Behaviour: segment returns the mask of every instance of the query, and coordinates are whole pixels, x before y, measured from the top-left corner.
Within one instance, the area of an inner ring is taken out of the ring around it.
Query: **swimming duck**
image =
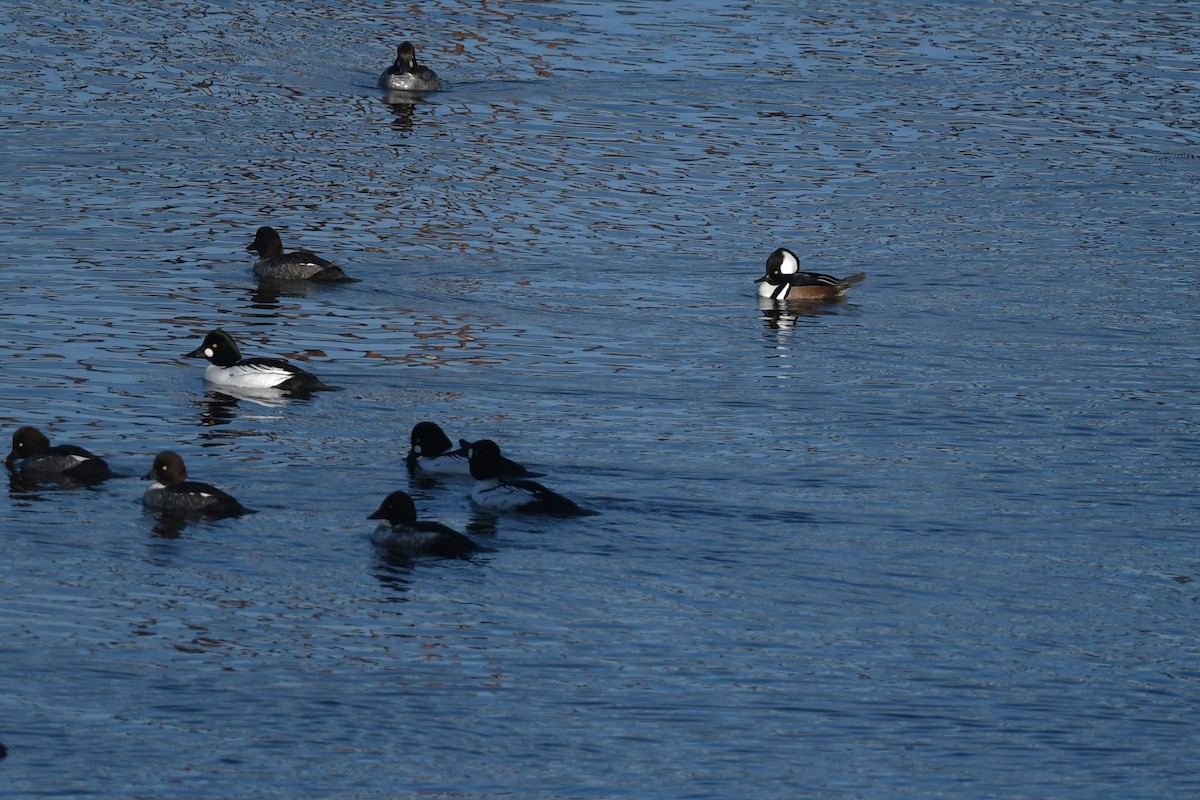
[[[460,439],[457,450],[440,425],[429,421],[423,421],[414,426],[410,435],[410,450],[405,459],[409,466],[427,474],[470,476],[469,449],[472,443],[465,439]],[[506,478],[536,477],[540,474],[532,472],[520,464],[501,456],[500,468],[502,476]]]
[[[243,359],[235,342],[228,333],[219,328],[209,333],[200,347],[182,355],[189,358],[206,358],[210,363],[204,374],[205,380],[218,386],[226,386],[244,389],[276,389],[295,394],[299,394],[332,389],[314,375],[281,359],[275,358],[256,357]]]
[[[377,510],[368,519],[384,520],[373,536],[373,542],[378,546],[389,550],[411,554],[422,554],[453,558],[463,557],[482,548],[468,537],[441,523],[428,521],[418,521],[414,503],[410,495],[402,491],[394,491],[386,497]]]
[[[851,286],[864,280],[866,275],[863,271],[842,279],[824,274],[799,271],[799,260],[795,253],[785,248],[778,248],[769,257],[766,263],[766,274],[755,281],[758,285],[758,296],[775,300],[794,300],[829,301],[841,298]]]
[[[163,451],[157,454],[150,471],[143,478],[155,481],[144,494],[143,503],[150,510],[174,514],[194,515],[215,518],[237,516],[252,512],[227,493],[206,483],[187,480],[187,472],[182,458],[174,451]]]
[[[394,62],[379,77],[379,87],[395,91],[435,91],[441,88],[440,79],[432,69],[417,63],[415,48],[411,42],[405,41],[398,46]]]
[[[71,444],[51,445],[50,441],[39,429],[25,425],[15,431],[12,438],[12,447],[4,462],[9,470],[25,479],[33,481],[57,481],[67,483],[96,484],[113,476],[105,460],[80,447]]]
[[[597,512],[584,509],[571,500],[534,481],[521,479],[506,479],[502,477],[503,457],[497,444],[491,440],[484,439],[472,443],[469,449],[471,475],[477,480],[471,495],[471,500],[481,507],[493,511],[512,511],[563,516],[591,515]]]
[[[259,257],[254,266],[254,274],[260,278],[284,280],[308,280],[333,282],[354,280],[335,264],[307,251],[284,252],[281,238],[276,230],[268,226],[258,228],[255,238],[246,248],[247,252],[257,253]]]

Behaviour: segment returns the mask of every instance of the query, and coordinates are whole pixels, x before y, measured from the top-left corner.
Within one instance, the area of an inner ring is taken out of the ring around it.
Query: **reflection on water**
[[[806,319],[832,315],[839,313],[837,306],[847,304],[845,298],[829,301],[821,301],[773,300],[769,298],[757,297],[761,318],[766,328],[772,330],[789,330],[795,327],[798,321],[813,321]]]
[[[1195,229],[1187,224],[1196,182],[1196,19],[1183,5],[1148,2],[1068,4],[689,3],[423,3],[404,18],[449,90],[420,100],[388,96],[372,86],[392,39],[369,4],[101,4],[79,18],[19,0],[6,4],[2,165],[11,187],[0,215],[5,247],[0,417],[93,444],[123,477],[86,491],[13,484],[0,510],[4,539],[5,781],[13,796],[350,796],[386,781],[414,794],[561,796],[590,794],[731,797],[947,795],[1176,797],[1195,794],[1191,636],[1196,518]],[[508,443],[567,496],[594,498],[605,513],[585,523],[495,517],[470,505],[471,482],[406,475],[402,459],[413,423],[428,417]],[[304,401],[212,390],[178,354],[214,327],[247,332],[255,352],[318,360],[321,377],[347,388]],[[141,512],[138,474],[163,447],[204,454],[196,473],[247,498],[261,513],[217,524],[177,524]],[[388,563],[370,545],[365,517],[396,486],[407,486],[431,515],[494,549],[471,562]],[[255,219],[322,241],[362,281],[345,287],[256,283],[242,247]],[[827,273],[870,267],[871,281],[838,305],[752,304],[762,253],[792,241]]]
[[[290,280],[264,278],[258,279],[257,284],[250,293],[251,307],[267,311],[281,311],[281,298],[304,298],[316,292],[325,291],[336,285],[331,283],[296,280]]]
[[[198,519],[190,519],[184,516],[167,514],[151,514],[147,512],[153,519],[151,531],[153,536],[163,539],[171,540],[180,538],[187,527],[191,524],[199,524],[202,520]]]
[[[421,108],[428,100],[423,95],[406,92],[389,90],[385,92],[383,97],[384,103],[393,116],[391,123],[393,131],[399,132],[403,135],[408,135],[413,132],[415,123],[419,115],[428,115],[426,109]]]

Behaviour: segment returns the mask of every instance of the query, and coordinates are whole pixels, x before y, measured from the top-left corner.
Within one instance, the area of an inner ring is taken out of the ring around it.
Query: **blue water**
[[[7,188],[0,209],[0,415],[4,440],[22,424],[103,454],[121,475],[94,490],[12,485],[1,503],[0,796],[130,798],[596,797],[601,798],[1187,797],[1198,794],[1198,358],[1199,19],[1181,3],[524,3],[111,3],[68,9],[14,0],[0,24],[0,170]],[[435,419],[454,437],[489,438],[599,516],[567,520],[489,516],[469,504],[470,481],[411,479],[401,463],[413,423]],[[180,358],[219,325],[250,354],[289,357],[343,390],[276,406],[206,392],[201,362]],[[468,532],[491,549],[469,561],[399,560],[374,551],[366,518],[394,488],[412,492],[421,514]],[[141,510],[142,475],[166,448],[260,513],[215,523],[169,524]],[[260,224],[341,264],[360,283],[273,293],[255,285],[245,247]],[[753,281],[776,246],[789,246],[816,272],[869,274],[844,303],[821,307],[759,305]],[[446,91],[415,101],[372,88],[404,37],[442,77]]]

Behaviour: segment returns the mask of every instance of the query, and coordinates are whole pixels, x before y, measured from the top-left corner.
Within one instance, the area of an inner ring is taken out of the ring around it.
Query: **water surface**
[[[0,168],[8,178],[0,231],[8,256],[0,275],[3,436],[27,423],[104,455],[121,476],[96,489],[12,486],[0,504],[5,595],[0,623],[0,797],[1178,797],[1196,794],[1197,357],[1197,19],[1179,3],[593,3],[430,3],[417,8],[333,3],[109,3],[79,16],[18,0],[3,23]],[[489,437],[599,516],[571,521],[489,516],[470,507],[468,481],[410,479],[401,462],[413,423],[435,419],[454,437]],[[200,363],[180,358],[219,325],[251,354],[290,357],[345,391],[269,406],[206,392]],[[396,561],[373,551],[366,516],[395,488],[412,492],[422,515],[470,532],[491,548],[471,561]],[[238,520],[173,526],[141,510],[142,474],[164,448],[260,513]],[[262,223],[360,277],[354,285],[275,291],[254,284],[245,246]],[[844,303],[820,308],[759,306],[752,281],[781,244],[818,272],[869,274]],[[411,38],[448,89],[425,98],[389,97],[372,86],[402,38]]]

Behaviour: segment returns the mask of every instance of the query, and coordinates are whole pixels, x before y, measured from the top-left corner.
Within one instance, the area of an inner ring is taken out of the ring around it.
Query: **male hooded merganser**
[[[799,260],[795,253],[785,248],[777,248],[766,261],[766,274],[755,281],[758,285],[758,296],[775,300],[795,300],[826,301],[840,299],[851,286],[864,280],[866,275],[863,271],[842,279],[823,274],[799,271]]]

